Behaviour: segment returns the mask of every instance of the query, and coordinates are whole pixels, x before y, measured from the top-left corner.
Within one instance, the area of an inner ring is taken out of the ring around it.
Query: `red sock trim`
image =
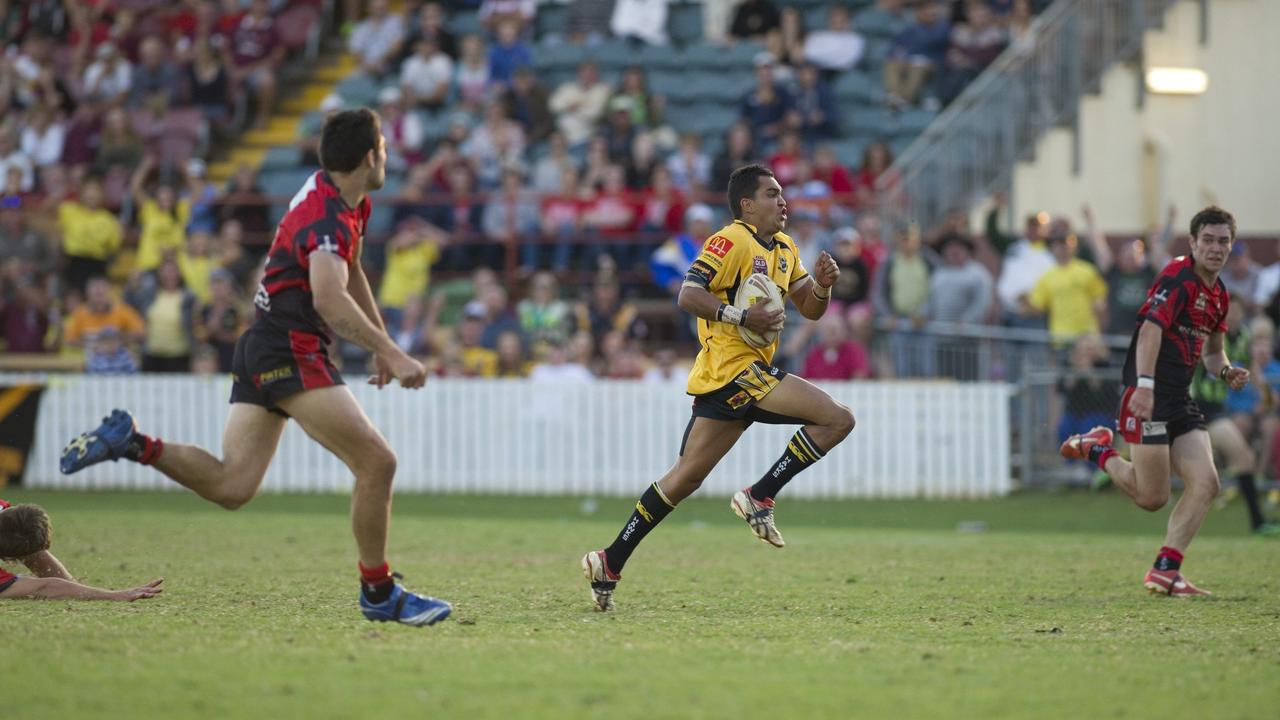
[[[1105,472],[1107,463],[1110,459],[1119,455],[1118,451],[1113,448],[1107,448],[1099,457],[1097,463],[1098,467]]]
[[[375,586],[391,583],[393,579],[391,576],[388,562],[373,568],[366,568],[362,563],[358,563],[362,581],[367,584]]]
[[[1174,548],[1166,546],[1162,546],[1158,554],[1157,558],[1164,557],[1168,557],[1180,563],[1183,561],[1184,557],[1182,552]]]
[[[152,465],[158,460],[163,451],[163,441],[159,438],[153,438],[148,436],[144,436],[145,442],[145,446],[138,462],[144,465]]]

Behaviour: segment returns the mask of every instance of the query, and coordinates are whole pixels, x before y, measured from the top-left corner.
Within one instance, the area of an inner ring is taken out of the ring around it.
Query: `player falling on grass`
[[[386,550],[396,455],[362,410],[327,355],[330,330],[373,353],[376,376],[370,380],[380,388],[395,378],[403,388],[420,388],[425,382],[425,368],[398,347],[386,332],[360,262],[371,205],[367,194],[384,186],[386,151],[378,116],[367,108],[331,114],[322,127],[319,153],[323,170],[312,175],[290,203],[269,251],[263,280],[255,295],[256,320],[237,342],[233,365],[232,406],[224,434],[221,460],[198,447],[162,441],[139,433],[130,413],[116,409],[97,429],[78,437],[63,452],[61,470],[68,474],[102,461],[125,458],[154,467],[202,497],[229,509],[239,508],[256,495],[289,417],[295,419],[310,436],[342,460],[353,473],[352,520],[362,581],[360,607],[367,619],[427,626],[450,615],[449,603],[410,592],[397,583],[388,566]]]
[[[11,559],[19,561],[33,573],[35,577],[15,575],[0,567],[0,599],[62,599],[131,601],[153,597],[161,593],[162,578],[138,587],[120,590],[103,589],[78,583],[65,567],[49,550],[52,539],[52,528],[48,514],[39,506],[28,504],[11,505],[0,499],[0,559]]]
[[[781,187],[768,167],[750,164],[733,172],[728,185],[728,202],[734,221],[707,239],[687,274],[677,302],[681,308],[698,317],[699,353],[689,375],[688,393],[694,396],[692,413],[674,467],[642,493],[632,514],[611,546],[586,554],[581,563],[599,610],[613,609],[613,593],[625,564],[639,542],[684,499],[693,493],[752,422],[803,425],[790,440],[783,455],[759,481],[733,495],[730,508],[745,521],[758,538],[780,549],[785,543],[774,522],[774,498],[795,475],[818,461],[853,430],[855,420],[850,410],[807,381],[770,365],[779,342],[757,349],[743,341],[738,325],[760,333],[782,330],[784,311],[767,309],[765,303],[757,303],[745,311],[734,306],[737,292],[753,273],[766,273],[807,319],[816,320],[824,314],[840,271],[836,262],[823,251],[811,277],[802,266],[793,241],[783,232],[788,217]]]
[[[1118,429],[1132,448],[1132,462],[1122,458],[1112,446],[1113,432],[1103,427],[1067,439],[1060,449],[1064,458],[1092,460],[1140,507],[1151,512],[1163,508],[1170,496],[1170,471],[1176,471],[1186,486],[1171,514],[1163,546],[1143,582],[1149,592],[1180,596],[1210,595],[1187,581],[1179,572],[1184,555],[1220,488],[1204,416],[1189,394],[1197,362],[1203,362],[1207,374],[1238,390],[1249,381],[1249,370],[1232,366],[1223,348],[1229,297],[1219,275],[1229,255],[1236,232],[1235,218],[1228,212],[1212,205],[1196,214],[1191,221],[1191,256],[1173,259],[1157,277],[1138,315],[1138,323],[1123,370],[1126,387],[1119,410]]]

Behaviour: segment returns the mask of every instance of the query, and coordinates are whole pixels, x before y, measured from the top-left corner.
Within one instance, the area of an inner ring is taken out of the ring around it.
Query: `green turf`
[[[1212,513],[1185,566],[1190,577],[1219,594],[1209,602],[1147,597],[1139,582],[1161,539],[1166,512],[1145,514],[1115,496],[1034,495],[980,502],[783,502],[778,517],[789,546],[777,551],[754,540],[721,499],[688,502],[649,537],[627,568],[613,615],[593,613],[577,562],[584,551],[606,545],[628,514],[630,501],[562,498],[399,497],[396,501],[392,559],[413,586],[453,600],[456,619],[428,630],[369,624],[355,610],[354,561],[343,496],[267,496],[231,514],[181,494],[75,494],[8,490],[6,499],[45,504],[56,521],[55,551],[87,582],[117,586],[165,576],[167,591],[160,599],[130,604],[0,601],[0,718],[572,718],[1134,718],[1143,717],[1255,718],[1280,716],[1280,541],[1249,538],[1239,506]],[[986,522],[987,532],[960,532],[964,522]]]

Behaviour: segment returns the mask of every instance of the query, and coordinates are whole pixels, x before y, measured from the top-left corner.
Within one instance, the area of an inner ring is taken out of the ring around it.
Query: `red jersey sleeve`
[[[1221,314],[1214,332],[1220,333],[1224,333],[1228,330],[1227,323],[1227,316],[1229,311],[1230,295],[1224,290],[1221,294]]]
[[[1163,329],[1168,329],[1173,324],[1184,308],[1186,301],[1186,291],[1181,281],[1173,277],[1163,277],[1158,280],[1147,302],[1147,309],[1144,319],[1151,321]]]
[[[298,230],[293,240],[293,246],[297,254],[297,261],[304,268],[309,268],[310,255],[315,252],[326,252],[334,254],[350,264],[355,254],[355,239],[349,227],[345,224],[330,218],[325,218]]]

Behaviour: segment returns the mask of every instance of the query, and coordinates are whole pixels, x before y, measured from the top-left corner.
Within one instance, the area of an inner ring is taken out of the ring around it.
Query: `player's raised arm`
[[[425,368],[398,347],[382,328],[374,325],[352,296],[348,289],[350,272],[346,261],[336,254],[324,252],[313,252],[310,257],[309,276],[316,311],[337,334],[373,353],[385,363],[390,372],[400,383],[402,387],[413,388],[421,387],[425,381]]]

